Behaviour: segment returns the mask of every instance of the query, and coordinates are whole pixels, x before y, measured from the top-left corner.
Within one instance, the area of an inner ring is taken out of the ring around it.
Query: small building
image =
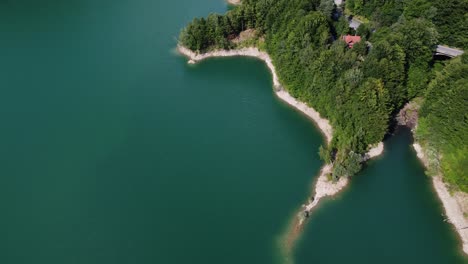
[[[344,35],[346,36],[342,36],[342,40],[344,40],[347,44],[349,48],[353,48],[353,46],[354,44],[359,42],[361,41],[361,37],[360,36]]]

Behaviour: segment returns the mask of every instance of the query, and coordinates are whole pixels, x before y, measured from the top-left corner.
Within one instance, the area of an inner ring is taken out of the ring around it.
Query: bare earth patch
[[[256,30],[254,29],[249,29],[242,31],[237,37],[232,40],[231,41],[236,44],[238,44],[245,41],[252,39],[256,36]]]
[[[232,5],[237,5],[241,4],[241,0],[227,0],[228,3]]]

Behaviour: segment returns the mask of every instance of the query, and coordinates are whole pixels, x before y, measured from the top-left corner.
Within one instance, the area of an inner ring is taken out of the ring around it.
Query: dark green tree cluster
[[[429,157],[430,165],[436,168],[430,168],[437,172],[441,171],[446,181],[457,187],[464,192],[468,192],[468,121],[468,56],[464,55],[460,58],[453,59],[442,71],[437,73],[436,77],[432,80],[425,95],[425,100],[420,111],[420,117],[417,132],[417,138],[428,150],[435,150],[436,155]]]
[[[335,130],[333,140],[329,146],[321,148],[320,153],[325,160],[335,162],[334,178],[352,175],[360,169],[361,157],[368,150],[370,145],[381,141],[388,130],[390,119],[407,102],[416,96],[423,95],[432,76],[433,54],[437,41],[437,32],[432,22],[418,16],[401,19],[395,18],[392,12],[382,7],[381,16],[386,18],[380,22],[383,26],[373,34],[370,25],[362,25],[356,32],[364,38],[351,49],[344,42],[339,40],[339,36],[350,32],[347,21],[341,17],[334,22],[332,13],[334,9],[332,0],[244,0],[243,4],[224,15],[211,15],[206,19],[196,19],[181,32],[180,43],[193,50],[202,52],[211,49],[232,47],[229,40],[245,29],[255,28],[257,32],[265,37],[265,48],[272,58],[284,88],[295,97],[315,108],[330,121]],[[400,13],[404,11],[403,1],[384,1],[390,6],[396,5]],[[365,11],[368,1],[355,0]]]
[[[440,37],[441,44],[467,49],[468,45],[468,0],[406,0],[408,1],[394,0],[385,1],[379,0],[346,0],[346,8],[353,14],[365,17],[371,20],[375,28],[387,27],[403,19],[408,19],[423,18],[435,24]]]
[[[354,14],[363,16],[373,21],[376,27],[380,27],[389,26],[395,23],[398,19],[402,13],[404,8],[404,1],[400,0],[388,0],[384,1],[380,0],[346,0],[346,9]]]
[[[268,25],[266,23],[272,22],[274,18],[267,18],[267,11],[270,4],[271,0],[256,1],[250,0],[245,0],[243,4],[236,8],[228,12],[224,15],[215,14],[211,14],[206,18],[194,19],[181,33],[179,37],[179,42],[184,46],[192,50],[200,52],[205,52],[210,49],[228,49],[234,47],[230,41],[244,30],[254,28],[262,34]]]
[[[433,24],[425,19],[419,18],[413,19],[405,19],[398,22],[389,27],[379,29],[376,33],[371,36],[371,42],[382,43],[386,43],[393,48],[401,48],[401,54],[399,55],[404,57],[404,71],[400,67],[397,71],[389,72],[383,72],[380,68],[372,66],[374,74],[381,74],[384,79],[387,74],[392,74],[392,82],[396,93],[392,93],[398,107],[401,103],[417,96],[422,95],[431,77],[431,68],[433,64],[433,56],[434,50],[438,41],[438,34]],[[404,79],[404,82],[398,81]]]

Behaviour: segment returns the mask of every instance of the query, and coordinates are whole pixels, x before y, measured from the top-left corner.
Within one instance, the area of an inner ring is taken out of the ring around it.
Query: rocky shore
[[[465,216],[463,209],[463,204],[468,202],[468,195],[464,193],[460,192],[456,192],[453,194],[450,193],[447,185],[443,181],[441,175],[437,175],[432,177],[432,182],[435,190],[438,196],[442,203],[444,210],[449,222],[454,226],[457,232],[461,238],[462,242],[463,251],[468,255],[468,222]],[[422,162],[426,166],[428,166],[428,161],[425,154],[422,146],[418,143],[414,143],[413,147],[416,152],[418,157]]]
[[[461,192],[457,192],[451,193],[447,184],[443,182],[443,178],[440,174],[432,177],[432,181],[434,189],[442,204],[448,221],[454,226],[462,241],[463,252],[468,255],[468,222],[466,216],[468,213],[468,194]],[[420,99],[415,99],[407,104],[399,113],[396,118],[399,125],[406,126],[412,129],[413,135],[417,127],[418,119],[418,113],[421,103]],[[413,147],[418,157],[426,168],[429,167],[429,161],[422,145],[417,142],[414,142]]]
[[[237,5],[241,4],[241,0],[227,0],[228,3],[232,5]]]

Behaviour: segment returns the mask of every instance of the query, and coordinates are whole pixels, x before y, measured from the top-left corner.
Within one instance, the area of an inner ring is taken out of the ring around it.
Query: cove
[[[1,58],[0,65],[1,79],[0,113],[3,123],[0,133],[0,209],[0,262],[9,264],[30,263],[261,263],[281,263],[277,240],[300,204],[304,202],[321,165],[317,152],[324,139],[310,121],[275,98],[271,89],[271,76],[261,61],[243,58],[210,60],[192,67],[186,65],[186,60],[172,53],[179,30],[192,18],[226,10],[224,1],[166,1],[134,0],[93,1],[89,0],[61,2],[24,0],[0,2]],[[390,171],[396,164],[386,154],[355,178],[343,195],[322,204],[315,216],[306,226],[307,231],[297,249],[296,263],[324,262],[341,263],[344,256],[358,264],[368,252],[368,237],[359,235],[350,243],[350,237],[331,232],[322,233],[316,230],[359,230],[364,234],[373,232],[351,215],[373,210],[377,204],[342,208],[363,195],[370,201],[380,192],[390,201],[397,192],[401,195],[416,192],[403,184],[391,185],[396,189],[370,189],[358,189],[359,184],[371,184],[380,171]],[[433,258],[441,263],[459,263],[463,261],[456,253],[458,243],[447,224],[441,222],[440,208],[422,174],[423,170],[410,150],[404,158],[415,163],[401,163],[404,169],[415,169],[426,192],[416,201],[431,201],[424,209],[428,222],[433,223],[437,243],[424,252],[424,260]],[[419,220],[406,225],[406,234],[397,236],[413,242],[405,252],[390,259],[403,262],[422,256],[422,249],[415,246],[432,238],[421,235]],[[371,259],[387,257],[379,244],[388,241],[388,237],[377,237]],[[354,250],[334,255],[332,260],[322,254],[327,249],[339,250],[347,246]],[[398,200],[398,205],[406,210],[418,210],[419,203],[403,207]],[[342,227],[329,219],[341,220]],[[389,154],[393,144],[389,141],[387,148]],[[407,143],[403,142],[401,148],[406,149]]]
[[[423,166],[417,158],[411,146],[413,141],[411,133],[408,128],[399,127],[394,135],[385,141],[385,151],[383,156],[370,161],[364,170],[353,178],[348,188],[333,200],[326,201],[311,217],[302,239],[297,248],[296,263],[312,263],[316,262],[337,263],[465,263],[467,260],[460,247],[461,241],[451,225],[446,222],[442,206],[433,189],[430,178],[425,175]]]
[[[159,2],[147,0],[129,1],[69,1],[68,2],[4,1],[0,4],[1,54],[1,79],[0,113],[3,123],[0,133],[0,209],[0,264],[47,263],[53,264],[72,263],[94,264],[111,263],[279,263],[277,240],[308,191],[321,165],[316,151],[324,139],[309,120],[276,99],[272,93],[270,73],[261,61],[242,58],[210,61],[188,68],[185,59],[171,52],[176,44],[174,38],[186,22],[196,16],[204,16],[211,12],[225,12],[226,4],[222,1],[189,1]]]

